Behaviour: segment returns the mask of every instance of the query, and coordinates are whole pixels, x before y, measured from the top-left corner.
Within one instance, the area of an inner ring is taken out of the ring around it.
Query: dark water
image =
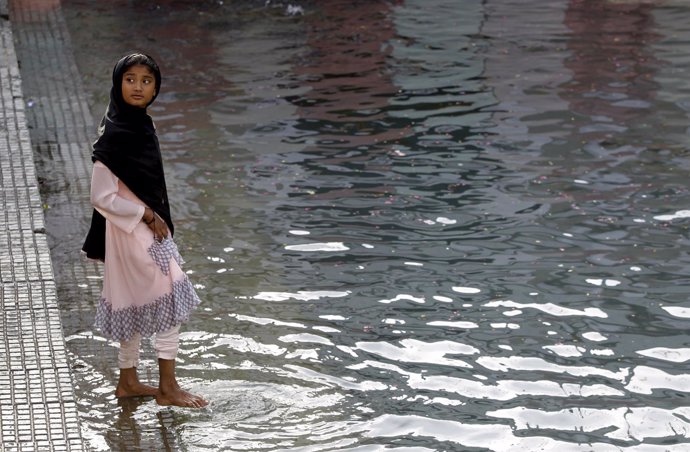
[[[690,87],[690,5],[682,1],[489,0],[264,2],[112,1],[62,0],[94,118],[104,111],[112,64],[126,51],[141,48],[159,58],[164,75],[162,93],[152,110],[164,151],[180,246],[204,304],[183,331],[179,370],[184,384],[212,399],[211,409],[199,412],[160,409],[152,402],[119,405],[112,396],[113,381],[99,369],[115,367],[100,356],[80,356],[92,371],[79,375],[84,429],[93,450],[250,450],[675,451],[690,450],[690,256],[688,196]],[[69,338],[71,344],[104,340],[86,324],[84,334]],[[150,358],[144,371],[156,375]]]

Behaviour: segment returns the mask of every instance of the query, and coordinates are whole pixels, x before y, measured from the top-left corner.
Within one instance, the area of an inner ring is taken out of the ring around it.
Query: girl
[[[161,83],[161,75],[157,64],[150,56],[136,53],[123,57],[114,68],[108,109],[99,126],[99,135],[93,146],[93,170],[91,186],[91,202],[94,207],[91,226],[83,247],[88,257],[104,261],[104,279],[102,296],[96,313],[96,325],[107,336],[120,341],[119,360],[120,373],[115,395],[119,397],[154,396],[158,404],[200,408],[209,403],[201,397],[180,389],[175,376],[175,360],[178,348],[179,328],[200,301],[186,275],[180,268],[182,260],[172,239],[174,228],[171,218],[160,150],[154,125],[146,109],[158,95]],[[136,374],[141,337],[154,335],[160,375],[158,389],[141,383]]]

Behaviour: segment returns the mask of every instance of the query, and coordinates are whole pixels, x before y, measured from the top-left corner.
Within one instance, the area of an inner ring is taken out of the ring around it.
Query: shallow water
[[[179,368],[183,384],[213,400],[210,409],[198,412],[158,408],[153,401],[117,403],[112,396],[114,364],[100,355],[78,356],[83,371],[77,374],[85,434],[94,450],[471,450],[678,451],[690,448],[690,388],[688,195],[690,84],[688,5],[680,1],[476,1],[460,0],[283,2],[149,2],[62,0],[94,118],[104,110],[112,64],[123,52],[142,48],[159,58],[165,79],[153,111],[163,148],[180,247],[204,304],[183,332]],[[67,341],[75,354],[87,343],[105,341],[89,324]],[[150,351],[144,373],[156,372]]]

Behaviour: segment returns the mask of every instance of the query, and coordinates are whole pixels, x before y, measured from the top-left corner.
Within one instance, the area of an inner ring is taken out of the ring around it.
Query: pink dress
[[[170,329],[188,319],[191,312],[200,301],[188,277],[181,269],[182,259],[171,237],[166,238],[160,243],[154,240],[153,233],[142,220],[145,204],[132,192],[102,163],[98,161],[94,164],[91,185],[91,201],[96,210],[106,218],[106,252],[104,266],[104,278],[102,296],[96,313],[96,325],[106,335],[116,340],[128,340],[135,333],[147,336]]]

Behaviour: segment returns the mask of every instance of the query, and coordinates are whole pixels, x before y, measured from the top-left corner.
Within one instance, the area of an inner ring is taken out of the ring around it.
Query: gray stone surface
[[[15,47],[8,2],[0,0],[0,304],[0,451],[86,451],[81,435],[80,423],[58,305],[56,282],[52,267],[42,203],[26,116],[27,101],[24,97]]]

